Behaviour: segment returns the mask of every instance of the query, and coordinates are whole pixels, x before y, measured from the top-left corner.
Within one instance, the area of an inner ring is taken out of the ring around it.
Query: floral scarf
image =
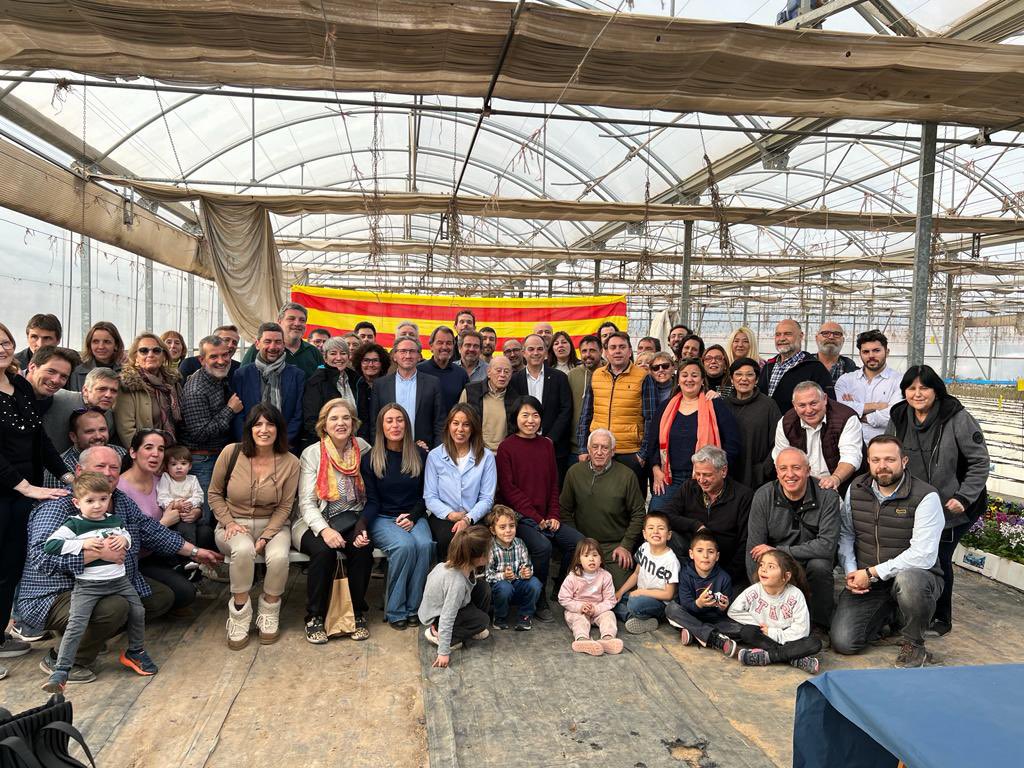
[[[177,383],[170,383],[162,371],[152,375],[140,369],[139,371],[151,395],[154,427],[175,436],[177,426],[182,420]]]

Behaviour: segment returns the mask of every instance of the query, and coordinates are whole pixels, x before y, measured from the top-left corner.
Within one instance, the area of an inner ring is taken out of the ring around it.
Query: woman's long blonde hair
[[[386,463],[387,439],[384,434],[383,425],[384,418],[388,411],[396,410],[403,416],[405,425],[401,452],[402,456],[401,473],[413,477],[417,477],[422,473],[423,462],[419,449],[415,442],[412,432],[411,421],[405,409],[397,403],[393,402],[382,407],[378,413],[375,430],[375,439],[370,454],[371,469],[378,478],[383,478],[386,471]]]
[[[740,326],[731,333],[728,338],[725,346],[729,364],[735,361],[732,348],[735,337],[742,332],[747,337],[749,344],[749,350],[746,356],[756,361],[760,361],[757,346],[757,339],[755,334],[752,329],[747,326]]]

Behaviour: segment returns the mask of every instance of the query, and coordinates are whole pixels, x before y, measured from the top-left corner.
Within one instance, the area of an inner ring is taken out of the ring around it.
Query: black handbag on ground
[[[73,716],[71,703],[59,694],[54,694],[44,705],[13,715],[6,709],[0,707],[0,768],[85,768],[85,764],[68,754],[71,739],[77,742],[84,752],[91,766],[95,768],[95,761],[82,735],[72,724]]]

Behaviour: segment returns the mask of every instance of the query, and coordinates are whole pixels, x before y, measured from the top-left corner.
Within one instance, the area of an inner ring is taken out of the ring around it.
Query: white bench
[[[297,550],[291,549],[289,555],[289,564],[299,564],[309,562],[309,556]],[[375,548],[373,551],[373,558],[386,558],[386,554],[382,550]],[[255,559],[255,563],[265,563],[264,555],[257,555]],[[224,564],[230,564],[231,560],[230,555],[224,555]],[[344,557],[343,553],[340,549],[338,553]]]

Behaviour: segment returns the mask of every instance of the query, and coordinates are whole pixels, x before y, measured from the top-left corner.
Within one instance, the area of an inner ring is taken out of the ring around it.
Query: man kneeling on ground
[[[117,488],[122,459],[108,446],[95,446],[82,452],[76,472],[98,472],[109,479],[111,491],[110,511],[118,515],[131,538],[130,549],[118,549],[106,543],[102,548],[71,555],[52,555],[43,551],[46,540],[76,511],[70,496],[45,502],[32,512],[29,522],[27,559],[20,586],[17,611],[23,622],[35,628],[64,632],[68,623],[72,593],[76,575],[80,575],[88,562],[97,559],[126,566],[126,574],[141,598],[149,620],[166,613],[174,601],[169,588],[158,582],[143,578],[139,572],[138,559],[140,548],[163,554],[176,554],[213,566],[222,561],[221,554],[193,546],[179,535],[143,514],[129,497]],[[124,597],[110,596],[97,601],[87,628],[82,637],[67,683],[88,683],[97,676],[90,668],[107,640],[117,634],[127,622],[129,607]],[[56,669],[56,654],[52,649],[39,665],[49,675]]]

